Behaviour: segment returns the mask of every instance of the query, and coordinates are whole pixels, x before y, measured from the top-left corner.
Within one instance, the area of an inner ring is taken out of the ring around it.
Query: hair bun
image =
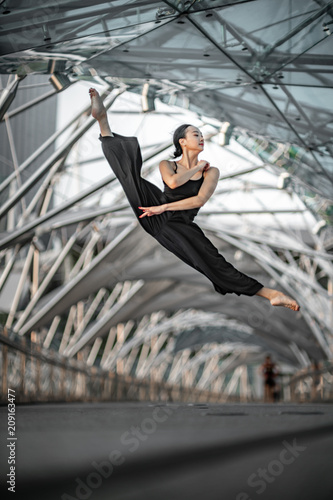
[[[191,126],[190,124],[183,124],[178,127],[175,131],[173,135],[173,141],[175,148],[174,154],[174,158],[179,158],[182,154],[182,150],[181,146],[179,142],[180,139],[185,138],[187,128]]]
[[[175,149],[173,155],[174,158],[177,158],[181,156],[182,154],[182,150],[180,144],[178,144],[178,145]]]

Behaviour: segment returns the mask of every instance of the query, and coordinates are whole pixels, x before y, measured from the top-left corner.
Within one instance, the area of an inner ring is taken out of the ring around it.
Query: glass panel
[[[227,52],[239,65],[257,80],[263,80],[303,52],[312,48],[316,44],[328,37],[323,30],[323,23],[327,16],[326,12],[319,16],[321,10],[317,3],[311,0],[283,0],[274,3],[274,7],[265,0],[259,0],[255,2],[244,3],[240,6],[236,5],[228,8],[215,9],[214,12],[201,12],[192,16],[194,20],[209,36],[213,37],[223,51]]]
[[[185,11],[191,13],[196,11],[205,10],[210,10],[215,9],[219,7],[225,7],[239,3],[242,4],[244,3],[244,0],[170,0],[168,3],[174,6],[178,11],[183,12]],[[254,0],[248,0],[251,1],[256,1]]]
[[[264,87],[284,115],[303,140],[305,145],[311,148],[316,148],[322,145],[332,144],[333,100],[333,89],[323,88],[319,91],[318,88],[313,88],[294,86],[281,87],[265,85]]]
[[[108,60],[110,50],[131,40],[138,37],[156,27],[154,22],[111,31],[55,44],[51,43],[45,47],[35,48],[6,55],[0,59],[0,68],[2,73],[9,72],[16,72],[21,65],[24,65],[24,71],[30,73],[36,72],[43,73],[49,73],[55,70],[54,61],[58,67],[61,61],[63,66],[56,71],[63,71],[81,63],[88,58],[90,63],[86,67],[86,73],[91,75],[91,69],[95,64],[95,58],[97,53],[103,53],[102,60]],[[98,61],[96,61],[96,69],[100,66]],[[165,20],[161,25],[168,22]]]
[[[305,54],[301,54],[296,57],[294,62],[284,66],[279,74],[277,79],[273,77],[272,81],[280,81],[284,84],[291,85],[296,85],[322,87],[332,87],[333,81],[333,74],[331,70],[333,47],[333,37],[325,37],[320,43],[315,45],[311,50],[308,50]]]
[[[173,80],[187,86],[189,81],[211,82],[220,84],[226,80],[236,81],[237,69],[220,52],[216,47],[203,37],[201,33],[186,20],[186,28],[175,20],[165,24],[135,40],[128,42],[125,47],[116,49],[104,55],[99,56],[94,59],[94,68],[104,75],[111,74],[115,76],[126,78],[130,77],[164,79]]]
[[[239,135],[236,140],[250,151],[256,154],[264,161],[287,171],[292,177],[296,177],[302,184],[309,187],[329,200],[332,200],[332,184],[321,165],[318,164],[317,159],[313,154],[308,152],[302,148],[292,145],[283,145],[257,138],[247,137],[244,135]]]
[[[130,32],[132,26],[142,25],[149,22],[160,22],[157,18],[158,10],[166,5],[162,2],[155,2],[138,6],[136,0],[118,1],[112,2],[111,8],[109,2],[82,2],[90,6],[79,7],[75,3],[75,9],[71,10],[67,3],[63,5],[56,2],[53,7],[35,10],[25,10],[20,13],[12,12],[10,16],[1,16],[0,56],[30,48],[50,45],[61,41],[77,39],[94,34],[103,34],[108,31],[127,27]]]
[[[255,85],[221,90],[218,92],[220,99],[220,105],[227,117],[227,121],[229,121],[233,124],[271,139],[279,141],[299,142],[297,137],[283,120],[280,113],[276,109],[264,93],[260,91],[260,87]]]
[[[83,59],[87,59],[93,56],[95,58],[89,61],[89,67],[94,67],[96,54],[101,53],[109,55],[109,51],[114,49],[116,47],[126,44],[130,41],[139,37],[156,28],[155,22],[147,22],[140,25],[131,26],[124,28],[111,30],[103,33],[93,35],[88,37],[67,41],[50,47],[48,53],[51,55],[60,51],[64,54],[67,54],[69,59],[74,57],[79,64]],[[128,51],[127,45],[121,49],[121,52]],[[167,23],[167,19],[161,23]]]
[[[319,163],[320,163],[327,173],[332,176],[333,172],[333,158],[326,153],[327,154],[322,153],[318,153],[314,151],[313,153],[318,162]],[[332,186],[331,196],[330,194],[330,199],[333,199],[333,188]],[[333,181],[332,179],[332,183],[333,185]]]

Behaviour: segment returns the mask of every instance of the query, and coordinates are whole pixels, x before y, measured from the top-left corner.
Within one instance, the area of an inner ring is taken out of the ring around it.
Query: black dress
[[[114,133],[114,137],[100,137],[104,154],[111,167],[122,186],[131,206],[143,229],[151,235],[164,247],[174,254],[184,262],[203,274],[211,281],[216,291],[222,294],[231,293],[254,296],[263,286],[256,280],[240,272],[227,262],[201,230],[193,221],[198,209],[178,211],[169,211],[149,217],[139,218],[142,213],[138,206],[148,207],[168,203],[197,195],[203,181],[203,177],[198,180],[190,180],[173,190],[166,185],[163,193],[158,187],[141,177],[142,158],[140,148],[136,137],[125,137]]]
[[[276,375],[274,370],[275,366],[273,363],[266,363],[264,366],[264,371],[263,371],[265,379],[265,385],[267,385],[271,387],[274,387],[276,384],[275,379],[275,375]]]

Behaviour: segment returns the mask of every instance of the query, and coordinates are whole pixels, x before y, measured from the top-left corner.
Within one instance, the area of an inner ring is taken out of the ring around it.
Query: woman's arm
[[[162,213],[166,211],[176,211],[187,210],[201,207],[207,202],[214,192],[219,178],[219,170],[214,167],[210,167],[204,174],[205,178],[203,183],[197,195],[192,197],[187,198],[175,202],[167,203],[162,205],[149,207],[139,207],[144,213],[139,217],[141,218],[148,216],[157,215]]]
[[[192,177],[197,173],[204,170],[209,168],[209,163],[204,160],[199,161],[193,168],[179,172],[176,173],[170,165],[170,163],[166,160],[161,161],[159,166],[161,175],[163,180],[168,186],[169,188],[173,189],[180,186],[184,184]]]

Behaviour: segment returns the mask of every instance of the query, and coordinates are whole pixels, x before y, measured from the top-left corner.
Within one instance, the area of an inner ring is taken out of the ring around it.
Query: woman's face
[[[186,137],[182,139],[181,138],[179,142],[184,149],[184,147],[188,150],[194,150],[200,152],[204,149],[204,141],[203,136],[201,132],[198,128],[193,126],[189,126],[186,131],[185,136]]]

